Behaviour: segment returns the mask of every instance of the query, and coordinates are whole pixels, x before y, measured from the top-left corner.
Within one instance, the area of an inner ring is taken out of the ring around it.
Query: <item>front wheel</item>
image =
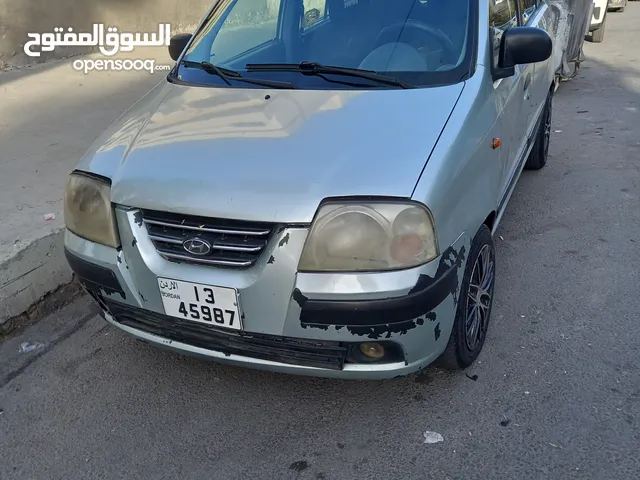
[[[495,249],[491,233],[487,225],[482,225],[472,242],[468,259],[465,268],[464,277],[459,291],[454,324],[445,352],[436,361],[434,365],[443,368],[453,370],[463,369],[471,365],[477,358],[481,351],[485,341],[492,307],[495,281]]]

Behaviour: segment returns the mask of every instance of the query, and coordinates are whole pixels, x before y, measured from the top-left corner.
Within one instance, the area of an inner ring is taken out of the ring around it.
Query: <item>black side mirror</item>
[[[192,35],[187,33],[173,35],[170,40],[169,51],[170,57],[176,62],[184,50],[191,39]]]
[[[545,30],[534,27],[512,27],[505,31],[502,37],[500,48],[498,65],[494,69],[494,80],[509,77],[515,75],[515,65],[527,64],[541,62],[549,59],[552,53],[553,43],[551,37]]]

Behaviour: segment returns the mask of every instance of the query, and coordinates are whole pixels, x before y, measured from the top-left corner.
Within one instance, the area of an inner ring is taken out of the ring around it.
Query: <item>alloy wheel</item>
[[[473,351],[481,345],[487,330],[492,301],[493,290],[495,275],[495,265],[494,254],[490,245],[484,245],[476,258],[469,284],[467,300],[467,313],[465,333],[465,338],[468,349]]]

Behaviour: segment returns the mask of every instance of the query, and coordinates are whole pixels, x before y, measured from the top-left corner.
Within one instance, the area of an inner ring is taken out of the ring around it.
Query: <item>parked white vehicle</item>
[[[609,0],[608,11],[619,12],[624,12],[628,2],[628,0]]]
[[[609,0],[594,0],[594,6],[589,30],[591,37],[591,41],[595,43],[601,43],[604,39],[606,24],[606,12],[607,14]]]

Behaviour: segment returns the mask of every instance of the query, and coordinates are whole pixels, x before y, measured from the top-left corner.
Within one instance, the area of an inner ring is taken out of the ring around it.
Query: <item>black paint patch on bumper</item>
[[[451,246],[442,256],[435,276],[421,275],[415,287],[406,296],[375,300],[340,301],[307,299],[297,288],[293,293],[293,298],[302,309],[300,319],[303,328],[319,328],[325,330],[332,326],[338,329],[345,327],[352,333],[358,335],[366,335],[370,338],[379,338],[385,334],[388,339],[393,332],[403,334],[428,320],[435,321],[435,314],[431,311],[438,307],[449,295],[453,295],[456,303],[459,285],[458,272],[465,258],[465,247],[461,248],[458,253]]]
[[[88,289],[96,291],[103,290],[108,294],[118,293],[124,299],[126,298],[125,293],[120,284],[114,272],[107,268],[96,265],[80,258],[70,252],[65,247],[65,256],[70,267],[77,276],[82,284]]]

